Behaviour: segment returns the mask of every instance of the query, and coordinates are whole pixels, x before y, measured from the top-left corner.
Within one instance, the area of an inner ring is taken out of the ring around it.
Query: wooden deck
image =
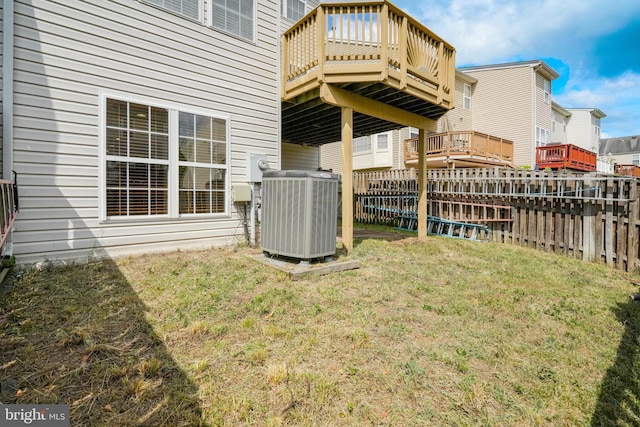
[[[282,35],[282,140],[286,142],[308,145],[317,145],[340,140],[340,109],[332,101],[341,96],[363,105],[369,114],[355,109],[353,136],[374,134],[408,125],[401,122],[405,112],[415,118],[425,118],[436,120],[454,106],[455,49],[427,28],[387,1],[322,4]],[[376,105],[385,106],[383,113],[378,115]]]
[[[490,166],[513,167],[513,142],[502,138],[477,132],[447,132],[427,136],[426,147],[427,168],[466,167],[485,167]],[[418,166],[418,141],[416,137],[404,141],[404,151],[405,167],[409,168]]]

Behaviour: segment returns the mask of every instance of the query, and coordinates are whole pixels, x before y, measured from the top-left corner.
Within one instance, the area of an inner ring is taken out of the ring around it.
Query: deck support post
[[[418,146],[418,227],[418,239],[421,241],[425,241],[427,237],[427,179],[426,156],[426,130],[421,128],[419,129]]]
[[[353,142],[353,110],[348,107],[341,107],[341,119],[342,131],[341,135],[342,143],[342,224],[342,243],[347,252],[353,251],[353,220],[354,216],[353,211],[353,152],[352,148]]]

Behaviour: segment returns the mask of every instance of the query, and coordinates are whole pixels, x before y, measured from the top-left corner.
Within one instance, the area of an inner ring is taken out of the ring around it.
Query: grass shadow
[[[607,371],[601,384],[598,399],[591,423],[591,427],[610,426],[633,426],[640,425],[640,302],[630,301],[626,303],[619,303],[613,310],[618,320],[625,325],[625,330],[619,345],[615,362]]]
[[[174,360],[162,340],[153,330],[146,318],[147,309],[115,264],[109,260],[79,265],[48,267],[41,271],[31,270],[7,293],[0,297],[0,402],[10,404],[69,404],[71,426],[119,425],[201,425],[202,413],[196,385]]]

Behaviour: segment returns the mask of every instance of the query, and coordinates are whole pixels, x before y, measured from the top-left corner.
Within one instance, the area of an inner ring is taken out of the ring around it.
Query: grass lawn
[[[71,266],[28,270],[10,292],[0,297],[0,400],[4,403],[69,403],[72,426],[190,425],[261,426],[509,426],[640,425],[640,303],[629,302],[629,294],[637,292],[640,276],[522,247],[433,237],[422,243],[410,235],[404,240],[356,240],[353,252],[340,258],[360,260],[360,269],[296,281],[254,259],[261,251],[243,247],[143,256]]]

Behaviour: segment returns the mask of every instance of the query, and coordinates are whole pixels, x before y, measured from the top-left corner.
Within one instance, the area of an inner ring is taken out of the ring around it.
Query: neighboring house
[[[474,109],[478,108],[473,100],[478,79],[457,69],[456,71],[455,90],[456,97],[455,100],[455,108],[447,112],[438,122],[437,132],[456,132],[476,130],[473,125],[473,119]]]
[[[355,137],[353,143],[353,171],[397,169],[405,168],[404,160],[403,145],[404,140],[417,137],[417,129],[406,127],[390,131],[372,135]],[[334,142],[320,146],[320,164],[322,169],[331,170],[335,173],[342,174],[342,154],[340,142]]]
[[[632,136],[610,138],[604,138],[599,141],[599,147],[598,152],[599,156],[609,158],[611,162],[620,165],[633,165],[640,166],[640,135],[634,135]]]
[[[567,126],[572,114],[566,109],[554,101],[552,104],[552,119],[550,137],[550,144],[568,144]]]
[[[354,140],[353,155],[353,169],[360,171],[395,169],[403,169],[407,167],[405,160],[405,140],[418,138],[418,129],[409,127],[402,127],[386,133],[360,136]],[[455,93],[454,102],[455,108],[447,112],[437,123],[436,132],[459,131],[472,130],[471,106],[472,88],[478,80],[456,69],[455,76]],[[342,173],[342,155],[340,141],[320,146],[320,163],[322,168],[331,170],[336,173]],[[379,144],[382,137],[383,144]]]
[[[501,137],[514,142],[514,166],[535,166],[535,147],[549,144],[552,125],[552,103],[551,82],[560,75],[542,60],[519,62],[459,68],[459,70],[479,80],[473,92],[473,107],[472,112],[473,130]]]
[[[565,108],[571,115],[568,121],[567,128],[567,138],[568,142],[594,152],[598,152],[599,141],[601,137],[601,119],[607,115],[597,108]]]
[[[442,139],[447,144],[455,144],[455,138],[462,138],[466,148],[473,149],[474,141],[482,141],[477,133],[489,135],[494,141],[493,147],[506,147],[509,143],[513,158],[508,162],[502,162],[493,158],[485,160],[476,158],[474,163],[465,159],[461,152],[437,161],[441,156],[432,153],[430,167],[454,167],[492,165],[535,166],[536,147],[552,144],[573,144],[595,152],[600,135],[600,119],[607,116],[597,108],[565,108],[552,100],[552,81],[560,75],[542,60],[520,62],[457,68],[455,78],[455,108],[449,111],[438,120],[436,132],[453,135]],[[392,148],[394,155],[391,164],[376,163],[376,145],[371,143],[370,156],[364,156],[354,148],[354,169],[367,170],[414,167],[417,162],[414,155],[406,159],[405,140],[418,136],[409,129],[394,130],[392,140],[401,144],[399,148]],[[334,169],[340,161],[340,144],[329,144],[321,148],[321,167]],[[406,141],[409,148],[415,145],[415,141]],[[498,143],[496,139],[507,140],[507,143]]]
[[[2,178],[10,179],[17,172],[20,194],[20,213],[11,237],[11,250],[21,263],[82,260],[137,253],[219,246],[245,240],[248,221],[252,229],[257,204],[261,174],[257,165],[266,163],[273,169],[317,169],[320,165],[320,146],[346,135],[347,144],[366,127],[382,133],[403,125],[429,129],[452,105],[455,49],[386,0],[317,8],[319,1],[281,0],[17,0],[2,2]],[[362,31],[348,32],[351,22],[358,22]],[[385,146],[382,138],[375,145]]]

